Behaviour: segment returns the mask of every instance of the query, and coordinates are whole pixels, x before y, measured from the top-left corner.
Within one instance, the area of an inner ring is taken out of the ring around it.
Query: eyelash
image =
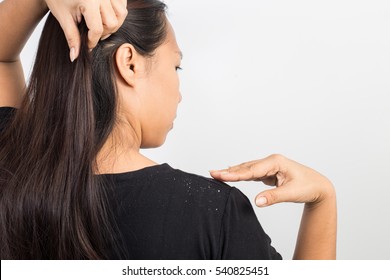
[[[180,67],[176,67],[176,71],[180,70],[184,70]]]

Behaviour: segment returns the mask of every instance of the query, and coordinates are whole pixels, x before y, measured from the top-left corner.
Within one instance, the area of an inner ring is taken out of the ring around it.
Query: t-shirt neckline
[[[161,163],[163,164],[158,164],[150,166],[145,167],[137,170],[123,172],[117,173],[107,173],[96,175],[97,176],[114,177],[118,177],[134,175],[138,175],[147,173],[154,172],[157,170],[164,170],[168,168],[171,168],[168,163]]]

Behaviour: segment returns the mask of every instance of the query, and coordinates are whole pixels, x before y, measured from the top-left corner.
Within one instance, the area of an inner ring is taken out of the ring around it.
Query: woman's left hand
[[[80,34],[77,26],[83,16],[89,29],[88,36],[88,47],[91,49],[96,46],[100,39],[105,39],[113,33],[117,31],[123,23],[127,15],[127,0],[45,0],[48,7],[60,24],[65,34],[70,51],[70,58],[72,61],[78,57],[80,46]]]

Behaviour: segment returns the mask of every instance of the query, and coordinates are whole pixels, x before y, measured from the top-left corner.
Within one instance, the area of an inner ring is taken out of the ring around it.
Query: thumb
[[[286,194],[286,190],[282,187],[278,187],[273,189],[264,191],[260,193],[256,196],[255,202],[258,207],[263,207],[270,206],[277,203],[284,202],[288,201],[288,194]]]
[[[64,18],[59,22],[64,32],[70,51],[69,55],[72,62],[78,57],[81,43],[80,34],[77,24],[73,18],[74,17],[70,16],[70,15]]]

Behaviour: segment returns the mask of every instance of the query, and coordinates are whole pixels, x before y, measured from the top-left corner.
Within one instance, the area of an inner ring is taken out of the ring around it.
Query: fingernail
[[[70,58],[71,62],[75,62],[74,61],[76,58],[75,49],[73,46],[70,50]]]
[[[256,200],[256,205],[259,206],[265,206],[263,205],[267,204],[267,200],[266,197],[261,197]]]

